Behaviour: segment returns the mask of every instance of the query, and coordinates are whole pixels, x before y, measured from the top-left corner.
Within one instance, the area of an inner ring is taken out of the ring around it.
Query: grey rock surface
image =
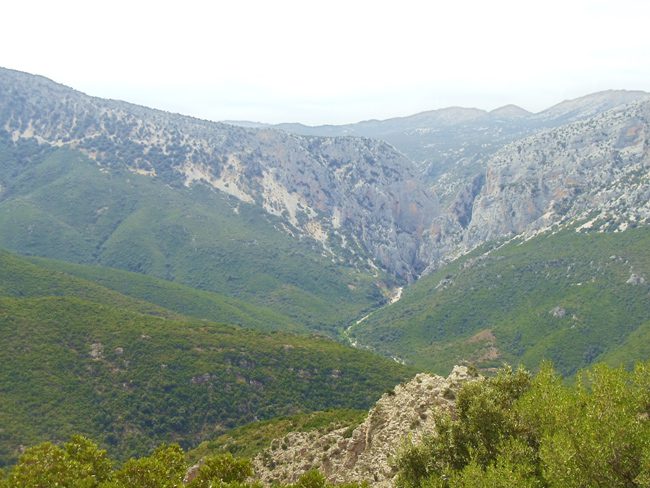
[[[608,91],[566,101],[536,115],[511,105],[490,112],[454,107],[383,121],[368,121],[352,125],[300,129],[303,133],[335,136],[296,135],[297,128],[239,127],[164,112],[121,102],[90,97],[44,78],[0,68],[0,137],[10,141],[20,139],[81,150],[106,171],[127,171],[163,181],[175,189],[203,184],[231,196],[240,205],[255,205],[280,218],[282,229],[297,239],[312,239],[332,260],[367,269],[380,268],[408,283],[484,243],[531,235],[556,226],[580,222],[580,231],[618,231],[647,223],[650,213],[650,99],[645,92]],[[405,135],[415,135],[426,157],[411,149]]]
[[[374,487],[392,487],[396,471],[391,462],[404,441],[409,438],[416,441],[425,434],[433,431],[435,424],[433,412],[452,411],[455,406],[455,394],[465,382],[475,380],[464,366],[456,366],[447,378],[421,373],[405,384],[399,385],[391,392],[384,394],[370,411],[366,420],[352,431],[344,428],[327,433],[314,432],[292,433],[273,442],[270,448],[259,454],[253,461],[256,475],[267,485],[277,482],[294,482],[306,471],[316,468],[322,471],[331,482],[351,482],[364,480]]]

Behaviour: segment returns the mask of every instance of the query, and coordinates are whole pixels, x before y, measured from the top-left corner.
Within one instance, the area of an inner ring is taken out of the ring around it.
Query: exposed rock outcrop
[[[64,146],[78,149],[97,162],[106,171],[127,170],[142,176],[161,179],[174,188],[203,184],[230,195],[245,204],[257,205],[269,213],[284,218],[286,231],[298,238],[313,238],[332,256],[358,266],[377,266],[410,281],[427,265],[419,257],[420,239],[432,216],[438,213],[437,199],[422,180],[412,162],[384,141],[349,137],[326,138],[297,136],[280,130],[243,128],[164,112],[117,101],[94,98],[41,77],[0,68],[0,136],[13,140],[26,139],[53,146]]]
[[[202,184],[234,197],[237,205],[254,205],[283,220],[276,225],[297,239],[313,239],[331,259],[370,270],[379,267],[408,282],[489,241],[532,234],[560,223],[583,221],[582,230],[622,231],[650,220],[650,95],[642,92],[609,91],[565,102],[536,115],[509,106],[491,113],[475,109],[449,108],[386,121],[369,121],[348,126],[316,128],[281,127],[305,134],[337,135],[331,138],[297,134],[271,128],[237,127],[154,110],[122,102],[90,97],[41,77],[0,68],[0,136],[7,141],[30,140],[46,145],[71,147],[86,153],[106,172],[125,171],[161,180],[175,189]],[[339,137],[344,134],[378,138]],[[401,147],[403,155],[388,143]]]
[[[450,212],[442,212],[434,218],[430,229],[424,236],[420,254],[431,270],[487,242],[518,236],[530,236],[559,224],[582,223],[577,230],[583,232],[624,231],[627,227],[650,223],[650,101],[645,100],[619,107],[586,120],[569,124],[522,139],[505,146],[486,162],[485,179],[478,192],[471,191],[473,184],[459,192]]]
[[[456,393],[464,382],[474,379],[465,366],[456,366],[447,378],[422,373],[417,375],[410,381],[383,395],[370,411],[366,420],[353,430],[344,428],[327,433],[314,432],[292,433],[273,442],[270,448],[259,454],[254,460],[256,476],[268,485],[276,481],[292,482],[309,469],[318,468],[333,482],[366,480],[374,487],[391,487],[396,473],[390,461],[408,437],[417,440],[424,434],[433,430],[435,424],[432,411],[454,410]]]
[[[634,273],[632,273],[628,280],[627,279],[626,284],[639,285],[641,285],[645,283],[645,279],[644,277]]]

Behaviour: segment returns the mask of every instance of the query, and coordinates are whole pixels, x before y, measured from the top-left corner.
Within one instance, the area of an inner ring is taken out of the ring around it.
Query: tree
[[[97,488],[101,483],[110,479],[112,472],[112,464],[106,455],[106,451],[99,449],[97,445],[83,436],[76,435],[61,447],[48,442],[43,443],[26,450],[10,473],[6,483],[7,487],[34,488],[48,488],[54,486],[72,486],[80,488]]]
[[[245,483],[247,479],[253,475],[253,470],[251,462],[247,459],[241,459],[235,458],[229,453],[226,454],[211,456],[204,459],[200,467],[196,478],[188,484],[188,488],[198,488],[227,487],[237,488],[242,487],[261,487],[259,483],[249,484]]]
[[[455,416],[439,416],[435,433],[417,444],[407,444],[397,459],[398,487],[457,488],[481,487],[618,488],[649,487],[650,480],[650,362],[638,364],[633,372],[600,365],[578,375],[575,385],[567,385],[548,363],[532,380],[527,373],[506,368],[494,378],[468,384],[459,393]]]
[[[495,460],[499,453],[502,441],[516,436],[528,437],[518,422],[512,408],[515,401],[523,395],[530,386],[531,378],[530,374],[521,368],[514,371],[509,367],[504,367],[495,377],[484,380],[467,383],[458,394],[457,398],[455,416],[445,413],[434,412],[436,427],[435,435],[425,437],[421,443],[415,445],[407,443],[398,457],[396,464],[399,471],[398,486],[408,488],[421,486],[422,481],[433,477],[448,479],[454,471],[459,471],[472,462],[483,469]]]
[[[159,446],[149,457],[128,460],[120,470],[115,474],[114,481],[109,488],[174,488],[182,486],[182,481],[185,471],[185,462],[183,450],[176,444]]]

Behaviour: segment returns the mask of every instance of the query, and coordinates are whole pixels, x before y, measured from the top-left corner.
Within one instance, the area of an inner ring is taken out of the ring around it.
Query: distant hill
[[[561,102],[539,113],[532,113],[515,105],[508,105],[489,111],[474,108],[450,107],[422,112],[412,115],[381,120],[369,120],[351,124],[311,126],[295,123],[285,123],[273,125],[238,121],[228,122],[245,127],[275,127],[295,134],[327,137],[346,136],[369,137],[383,140],[391,144],[418,164],[430,182],[434,184],[441,178],[462,178],[482,169],[482,165],[490,155],[508,143],[543,130],[590,118],[614,108],[650,98],[650,93],[640,91],[608,90]]]

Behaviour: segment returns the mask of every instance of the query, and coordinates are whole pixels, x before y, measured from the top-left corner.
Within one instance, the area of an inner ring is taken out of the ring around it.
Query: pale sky
[[[609,88],[650,90],[650,0],[507,0],[389,1],[319,0],[137,1],[9,0],[3,4],[0,34],[0,66],[40,74],[92,95],[118,99],[213,120],[237,119],[267,122],[342,123],[404,115],[454,105],[492,109],[511,102],[536,112],[560,101]]]

